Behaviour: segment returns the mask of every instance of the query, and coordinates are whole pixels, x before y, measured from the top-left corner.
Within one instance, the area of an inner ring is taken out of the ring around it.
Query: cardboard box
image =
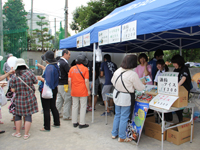
[[[161,125],[160,125],[156,123],[155,122],[155,117],[153,116],[151,117],[146,118],[144,126],[145,126],[145,135],[149,136],[150,137],[154,138],[161,141],[162,137],[161,134],[162,136],[161,131],[162,133]],[[166,130],[164,133],[164,138],[163,140],[167,139],[166,138]]]
[[[172,106],[172,107],[176,107],[179,108],[184,107],[188,105],[188,91],[182,86],[180,86],[179,89],[179,97],[174,103]]]
[[[177,145],[179,145],[188,141],[190,141],[191,131],[191,123],[186,123],[188,124],[183,125],[170,129],[167,130],[167,141],[168,141]],[[183,118],[183,121],[188,121],[191,119],[187,118]],[[193,136],[194,134],[194,124],[193,126]]]

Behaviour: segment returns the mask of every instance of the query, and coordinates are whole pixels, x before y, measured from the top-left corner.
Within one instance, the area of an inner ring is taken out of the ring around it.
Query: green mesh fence
[[[1,74],[3,73],[2,68],[3,70],[3,65],[7,58],[5,56],[10,53],[14,54],[12,55],[18,58],[22,58],[26,60],[27,58],[27,33],[27,29],[17,29],[15,30],[4,30],[3,33],[3,40],[4,58],[2,62],[1,60]]]

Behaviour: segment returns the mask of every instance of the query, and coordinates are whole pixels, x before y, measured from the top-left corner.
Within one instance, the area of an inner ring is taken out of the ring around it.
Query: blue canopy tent
[[[125,42],[123,42],[101,46],[102,51],[106,52],[129,53],[138,52],[153,51],[159,48],[164,50],[188,48],[199,48],[200,36],[200,1],[196,0],[169,0],[165,1],[161,0],[137,0],[133,2],[121,7],[117,8],[107,16],[100,21],[91,26],[79,33],[71,37],[64,39],[60,41],[60,49],[66,48],[70,50],[77,51],[93,51],[93,46],[84,47],[77,49],[76,46],[76,38],[85,34],[90,33],[90,43],[98,43],[98,32],[107,29],[127,23],[132,21],[137,20],[137,39]]]
[[[79,33],[66,39],[60,40],[60,49],[66,48],[73,51],[93,51],[95,54],[96,44],[98,41],[98,32],[114,27],[128,23],[137,20],[137,39],[124,42],[120,42],[113,44],[109,44],[100,46],[103,52],[128,53],[151,51],[159,49],[167,50],[189,48],[198,48],[200,41],[200,0],[137,0],[124,6],[117,8],[107,16],[98,22]],[[80,48],[76,48],[77,37],[81,36],[90,33],[90,46]],[[93,80],[94,76],[95,68],[93,67]],[[92,121],[93,123],[94,112],[92,114]],[[94,87],[93,89],[93,101],[94,99]],[[93,60],[95,60],[95,55],[93,55]],[[95,61],[93,61],[93,66],[94,66]]]

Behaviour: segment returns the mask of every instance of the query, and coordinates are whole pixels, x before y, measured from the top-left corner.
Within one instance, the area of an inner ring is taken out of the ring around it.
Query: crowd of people
[[[96,109],[97,95],[101,95],[105,107],[108,103],[107,111],[107,115],[111,115],[111,113],[115,113],[113,124],[112,137],[114,139],[118,137],[118,142],[130,142],[132,139],[126,137],[126,128],[128,120],[132,118],[132,112],[134,108],[135,96],[135,90],[143,90],[146,84],[155,85],[158,83],[158,76],[162,75],[163,72],[169,71],[169,70],[163,59],[164,54],[162,50],[157,50],[154,55],[154,58],[148,62],[148,57],[145,53],[141,53],[138,57],[132,54],[125,56],[119,68],[115,63],[111,61],[111,57],[108,53],[103,56],[104,62],[95,62],[95,85],[92,81],[93,71],[93,60],[89,61],[83,53],[78,55],[73,64],[69,65],[70,51],[66,49],[63,49],[61,58],[55,59],[53,51],[48,51],[40,57],[46,62],[46,66],[39,64],[36,65],[43,69],[43,74],[37,77],[30,71],[24,60],[20,58],[18,58],[14,67],[5,69],[5,74],[0,77],[0,80],[8,79],[10,88],[14,95],[12,99],[13,104],[15,104],[14,119],[16,128],[16,132],[11,135],[15,137],[21,137],[20,131],[22,123],[22,117],[24,117],[24,126],[25,130],[24,139],[28,139],[30,135],[29,131],[31,126],[32,119],[32,115],[38,111],[38,106],[36,97],[34,84],[38,83],[43,111],[44,123],[40,131],[45,132],[49,132],[52,127],[59,128],[60,126],[60,119],[71,121],[74,128],[79,127],[80,129],[89,127],[89,124],[86,124],[85,120],[86,112],[92,111],[92,87],[94,87],[94,110]],[[189,94],[191,83],[191,79],[189,69],[184,64],[185,62],[182,56],[176,55],[170,60],[175,68],[174,71],[179,73],[178,79],[179,83],[179,86],[184,86]],[[50,87],[51,96],[47,98],[43,96],[44,88],[46,86]],[[176,112],[180,123],[183,119],[182,110]],[[147,83],[139,79],[147,76],[151,77],[151,81]],[[105,93],[113,93],[113,99],[108,99]],[[105,81],[101,87],[100,84],[99,78],[105,77]],[[78,120],[78,113],[79,103],[80,105],[80,120]],[[53,118],[53,125],[51,126],[51,111]],[[120,98],[120,94],[124,94],[124,98]],[[168,118],[172,118],[172,114],[168,114]],[[104,111],[101,115],[102,116],[106,115]],[[1,87],[6,86],[1,83]],[[4,133],[6,131],[0,131],[0,133]],[[101,91],[99,94],[99,87]]]

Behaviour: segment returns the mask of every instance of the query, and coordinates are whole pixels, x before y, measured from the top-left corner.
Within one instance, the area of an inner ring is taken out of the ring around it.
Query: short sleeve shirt
[[[88,79],[89,81],[89,73],[88,68],[81,64],[79,65],[78,63],[78,69],[79,67],[80,72],[78,70],[76,66],[73,66],[70,70],[68,76],[70,79],[71,77],[71,96],[76,97],[84,97],[88,96],[88,93],[87,88],[85,84],[85,80],[86,79]],[[80,73],[81,72],[83,76],[82,78],[81,74]],[[83,77],[86,78],[84,79],[83,80]]]
[[[154,82],[158,82],[158,76],[161,76],[165,71],[166,70],[159,71],[161,70],[158,70],[155,77]]]
[[[93,61],[89,61],[88,63],[89,77],[89,81],[92,81],[93,71]],[[95,80],[99,77],[100,71],[100,64],[102,63],[96,62],[95,65],[95,72],[96,76],[95,74]]]
[[[135,69],[135,72],[138,74],[139,78],[145,77],[145,72],[144,74],[145,68],[145,66],[138,65]],[[152,70],[150,65],[147,65],[147,69],[150,74],[149,76],[151,77],[152,80],[152,74],[151,76]],[[147,84],[152,85],[152,82],[148,82]]]
[[[112,77],[114,73],[117,69],[117,65],[114,63],[110,61],[104,61],[106,62],[102,62],[101,65],[101,71],[103,71],[105,76],[105,81],[104,85],[112,85],[111,80]]]
[[[178,69],[174,69],[174,72],[179,72],[178,79],[179,82],[181,80],[183,76],[186,77],[186,81],[182,84],[186,89],[189,93],[190,92],[191,86],[191,78],[190,73],[188,67],[186,67],[185,64],[182,68]]]

